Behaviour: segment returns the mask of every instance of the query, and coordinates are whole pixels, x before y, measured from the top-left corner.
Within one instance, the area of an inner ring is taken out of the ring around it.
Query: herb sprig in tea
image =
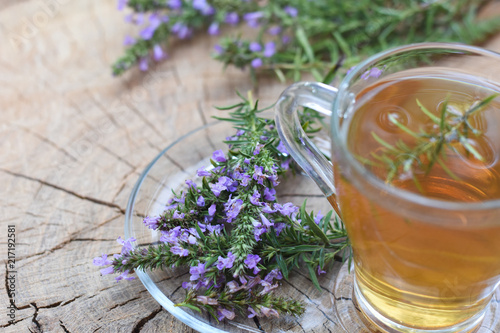
[[[494,94],[482,100],[474,103],[466,110],[461,112],[455,108],[450,107],[446,99],[442,104],[438,116],[429,111],[417,98],[416,102],[421,111],[432,121],[433,125],[430,130],[421,129],[418,133],[412,130],[399,121],[393,113],[388,116],[389,121],[401,130],[415,139],[415,143],[411,147],[400,138],[393,146],[381,138],[375,132],[371,133],[374,139],[382,146],[379,153],[371,153],[372,160],[361,158],[362,162],[377,167],[385,167],[387,171],[386,182],[390,183],[397,178],[411,177],[419,191],[424,192],[416,176],[415,170],[419,169],[428,174],[436,163],[453,179],[460,180],[445,164],[446,154],[446,148],[456,151],[455,145],[459,144],[469,154],[481,161],[485,160],[469,141],[471,135],[477,137],[481,135],[481,131],[474,127],[470,121],[471,117],[491,103],[498,95]]]

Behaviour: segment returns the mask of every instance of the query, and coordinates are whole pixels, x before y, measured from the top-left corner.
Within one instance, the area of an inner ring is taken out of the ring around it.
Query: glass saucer
[[[276,295],[287,296],[305,303],[306,313],[299,318],[286,316],[278,318],[261,318],[255,321],[239,315],[234,320],[218,323],[206,313],[200,314],[187,308],[175,307],[175,303],[184,300],[185,291],[181,286],[182,282],[190,280],[187,269],[174,269],[148,272],[136,271],[137,275],[150,293],[167,311],[190,327],[202,333],[223,332],[270,332],[341,332],[342,330],[334,308],[334,286],[337,273],[341,266],[339,262],[326,273],[320,276],[319,280],[322,290],[315,289],[306,270],[293,270],[288,281],[282,280],[282,286],[276,291]],[[125,238],[133,237],[137,239],[136,246],[140,247],[159,242],[160,234],[147,228],[142,223],[144,216],[155,216],[162,213],[167,202],[172,195],[172,189],[176,192],[186,188],[185,180],[190,179],[199,183],[200,179],[196,175],[196,171],[201,167],[210,165],[210,159],[213,151],[220,149],[227,150],[227,146],[221,142],[227,137],[235,133],[230,124],[223,122],[215,122],[191,132],[175,141],[159,154],[148,166],[141,175],[134,187],[128,203],[125,219]],[[277,188],[280,202],[291,201],[299,206],[304,199],[308,199],[308,210],[328,212],[331,208],[319,189],[308,177],[299,174],[295,176],[291,175],[281,179],[282,183]]]

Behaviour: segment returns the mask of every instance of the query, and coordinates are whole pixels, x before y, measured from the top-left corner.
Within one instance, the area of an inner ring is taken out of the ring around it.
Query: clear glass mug
[[[488,304],[500,280],[500,98],[494,99],[488,110],[470,120],[483,134],[466,139],[486,158],[479,160],[453,143],[446,150],[430,172],[415,169],[409,178],[405,171],[390,182],[382,177],[385,169],[372,167],[366,160],[388,151],[375,137],[382,138],[387,143],[412,141],[410,135],[395,124],[394,119],[416,132],[439,126],[432,123],[433,119],[423,113],[418,103],[422,104],[439,118],[444,102],[446,112],[465,112],[459,108],[471,107],[481,99],[500,91],[500,71],[494,69],[500,66],[500,55],[480,48],[457,44],[439,43],[425,43],[400,47],[373,56],[351,70],[337,88],[319,83],[302,82],[294,84],[284,91],[276,105],[277,127],[281,138],[290,154],[318,185],[344,222],[352,245],[354,257],[354,297],[366,318],[383,332],[469,332],[480,326]],[[332,164],[311,142],[302,130],[296,114],[300,105],[331,115]],[[456,178],[451,177],[441,162],[451,168]],[[411,180],[415,177],[420,179],[421,186]]]

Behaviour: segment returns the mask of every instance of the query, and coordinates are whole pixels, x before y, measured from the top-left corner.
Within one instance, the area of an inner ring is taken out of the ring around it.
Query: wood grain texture
[[[7,225],[16,225],[16,303],[18,308],[14,325],[8,324],[6,284],[0,283],[0,331],[8,332],[194,332],[161,308],[138,280],[118,284],[111,276],[103,278],[92,264],[92,258],[103,253],[118,252],[120,247],[115,240],[123,231],[124,213],[128,196],[139,174],[154,156],[177,137],[208,122],[211,116],[217,114],[214,105],[227,105],[237,101],[235,89],[244,92],[251,88],[248,73],[230,69],[222,73],[222,66],[208,57],[217,39],[205,36],[174,44],[169,51],[169,60],[156,66],[146,75],[134,69],[118,79],[110,76],[110,65],[121,53],[123,36],[132,30],[123,23],[123,14],[116,11],[115,0],[9,0],[0,2],[0,236],[0,257],[3,263],[7,257],[6,236]],[[263,78],[256,94],[265,106],[273,103],[285,86]],[[487,46],[500,51],[500,36],[491,40]],[[0,275],[7,279],[6,264],[1,264]]]

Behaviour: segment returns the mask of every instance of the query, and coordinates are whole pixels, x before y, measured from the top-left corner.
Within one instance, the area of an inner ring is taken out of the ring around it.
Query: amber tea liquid
[[[342,217],[348,231],[355,254],[356,278],[362,297],[383,316],[401,325],[421,329],[442,329],[461,324],[486,307],[499,281],[500,271],[500,213],[496,210],[483,212],[484,216],[470,216],[450,213],[449,219],[442,223],[426,217],[426,212],[417,215],[393,209],[397,202],[385,202],[381,192],[379,198],[369,198],[349,181],[348,171],[341,166],[335,169],[335,180]],[[487,86],[471,77],[454,73],[432,73],[418,72],[414,76],[396,77],[380,82],[357,95],[356,102],[357,108],[350,119],[344,120],[343,126],[347,126],[347,145],[353,155],[372,160],[371,152],[379,153],[382,147],[372,136],[372,131],[391,145],[402,139],[410,147],[416,140],[403,132],[388,119],[390,114],[415,132],[435,126],[416,104],[417,99],[437,116],[445,99],[452,111],[463,112],[473,104],[497,92],[498,88]],[[457,144],[445,150],[444,164],[460,179],[452,179],[437,162],[427,175],[422,169],[414,172],[423,190],[418,189],[410,176],[402,174],[392,182],[392,186],[423,196],[440,200],[469,203],[500,199],[500,97],[470,119],[471,124],[483,133],[478,137],[470,136],[469,141],[484,158],[481,162]],[[378,178],[385,180],[388,169],[365,165]],[[433,213],[429,207],[429,217]]]

